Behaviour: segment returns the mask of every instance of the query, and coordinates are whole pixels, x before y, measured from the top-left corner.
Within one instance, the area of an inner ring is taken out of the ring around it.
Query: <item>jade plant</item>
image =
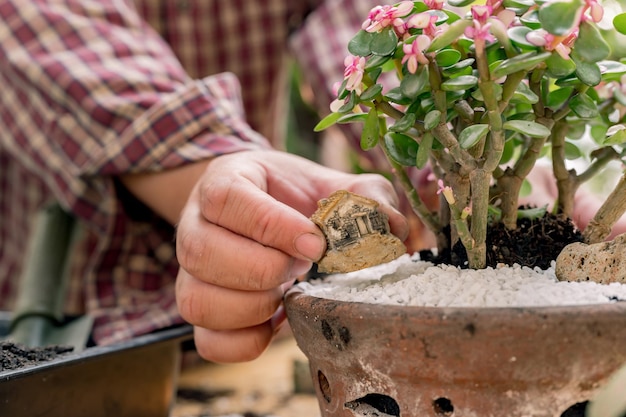
[[[553,210],[568,216],[572,214],[575,193],[579,186],[602,170],[609,161],[624,159],[626,138],[626,63],[617,56],[606,33],[619,36],[626,33],[626,13],[607,17],[602,5],[597,0],[489,0],[478,2],[463,0],[424,0],[403,2],[375,7],[364,20],[362,29],[349,41],[343,82],[337,85],[337,99],[331,106],[332,112],[317,125],[318,131],[336,123],[362,123],[361,147],[366,150],[379,146],[385,153],[415,212],[436,235],[439,249],[449,248],[458,241],[464,245],[470,268],[483,268],[486,264],[486,236],[489,223],[498,220],[510,229],[516,228],[518,216],[523,215],[518,200],[528,185],[526,179],[540,157],[550,157],[559,194]],[[613,224],[626,209],[626,179],[622,178],[583,235],[590,242],[606,238]],[[408,170],[425,168],[428,164],[440,185],[441,209],[434,213],[427,209],[411,182]],[[585,167],[580,173],[569,167],[568,159],[588,158]],[[591,136],[596,145],[589,152],[579,145],[582,136]],[[601,27],[608,19],[610,28]]]

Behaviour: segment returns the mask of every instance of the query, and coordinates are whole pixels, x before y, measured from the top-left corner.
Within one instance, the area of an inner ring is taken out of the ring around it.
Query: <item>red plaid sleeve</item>
[[[94,177],[137,171],[161,170],[222,153],[269,146],[266,140],[252,130],[244,120],[239,83],[233,75],[227,73],[194,81],[186,73],[167,44],[141,20],[132,5],[124,1],[104,0],[29,1],[13,0],[0,3],[0,17],[8,30],[0,31],[0,60],[3,66],[0,81],[3,86],[1,113],[3,123],[11,133],[4,144],[14,156],[46,173],[47,182],[57,198],[85,218],[98,211],[88,207],[100,204],[101,196],[92,183]]]

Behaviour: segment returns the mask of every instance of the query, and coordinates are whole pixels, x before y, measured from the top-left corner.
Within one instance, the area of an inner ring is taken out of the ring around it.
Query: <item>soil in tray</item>
[[[52,345],[43,347],[29,347],[9,341],[0,341],[0,372],[14,370],[52,360],[69,352],[73,351],[73,347],[67,346]]]

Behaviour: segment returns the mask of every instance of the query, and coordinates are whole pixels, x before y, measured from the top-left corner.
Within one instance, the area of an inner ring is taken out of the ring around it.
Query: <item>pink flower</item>
[[[419,64],[426,65],[429,63],[428,58],[424,55],[423,51],[429,47],[431,43],[431,39],[427,36],[422,34],[417,36],[417,38],[410,44],[403,44],[403,51],[405,55],[400,63],[407,64],[407,68],[410,73],[415,74]]]
[[[438,19],[437,16],[425,12],[414,15],[408,19],[406,25],[409,29],[412,28],[422,29],[422,33],[428,36],[432,39],[448,26],[447,24],[443,24],[439,26],[435,25]]]
[[[434,10],[442,10],[444,5],[444,0],[424,0],[424,3],[429,9]]]
[[[491,42],[495,41],[495,37],[490,32],[491,23],[487,21],[492,15],[493,10],[491,6],[485,5],[480,5],[478,6],[472,6],[471,10],[473,18],[473,26],[468,27],[465,31],[465,36],[475,40],[482,40],[487,42]]]
[[[491,6],[485,5],[478,5],[476,6],[472,6],[471,11],[473,19],[478,22],[482,24],[486,24],[489,17],[491,17],[493,10]]]
[[[586,9],[589,9],[589,14],[593,22],[597,23],[601,21],[604,15],[604,10],[601,4],[596,0],[585,0],[586,5]]]
[[[371,9],[366,20],[362,23],[362,29],[368,32],[379,32],[384,28],[392,25],[396,26],[398,23],[394,23],[395,19],[403,17],[409,14],[412,10],[414,5],[412,1],[404,1],[395,6],[387,5],[381,6],[377,6]]]
[[[447,202],[451,205],[455,204],[455,200],[453,191],[451,187],[449,186],[444,186],[444,183],[442,179],[437,180],[438,187],[437,194],[443,194],[443,195]]]
[[[573,32],[565,36],[557,36],[549,33],[543,29],[538,29],[527,33],[526,38],[531,44],[544,47],[545,51],[555,51],[564,59],[568,60],[570,59],[569,55],[571,51],[571,47],[576,39],[577,37],[577,33]]]
[[[350,55],[345,58],[344,63],[345,64],[344,77],[346,80],[346,84],[345,88],[349,91],[356,91],[359,95],[361,91],[361,84],[365,68],[366,59],[363,57],[359,57]]]

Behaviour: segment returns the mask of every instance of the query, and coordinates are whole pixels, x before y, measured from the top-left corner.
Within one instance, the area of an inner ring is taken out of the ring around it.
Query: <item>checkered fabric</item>
[[[273,111],[281,88],[280,77],[288,51],[288,38],[293,34],[291,46],[310,80],[319,86],[319,102],[327,106],[333,81],[342,79],[344,47],[374,2],[353,0],[305,1],[267,0],[0,0],[0,309],[10,309],[13,305],[33,215],[44,203],[55,199],[79,218],[85,232],[72,250],[72,279],[67,293],[67,314],[91,314],[95,320],[94,340],[100,344],[109,344],[181,322],[175,305],[174,282],[177,270],[173,240],[173,228],[128,194],[115,178],[122,173],[158,171],[226,153],[269,147],[274,140]]]

